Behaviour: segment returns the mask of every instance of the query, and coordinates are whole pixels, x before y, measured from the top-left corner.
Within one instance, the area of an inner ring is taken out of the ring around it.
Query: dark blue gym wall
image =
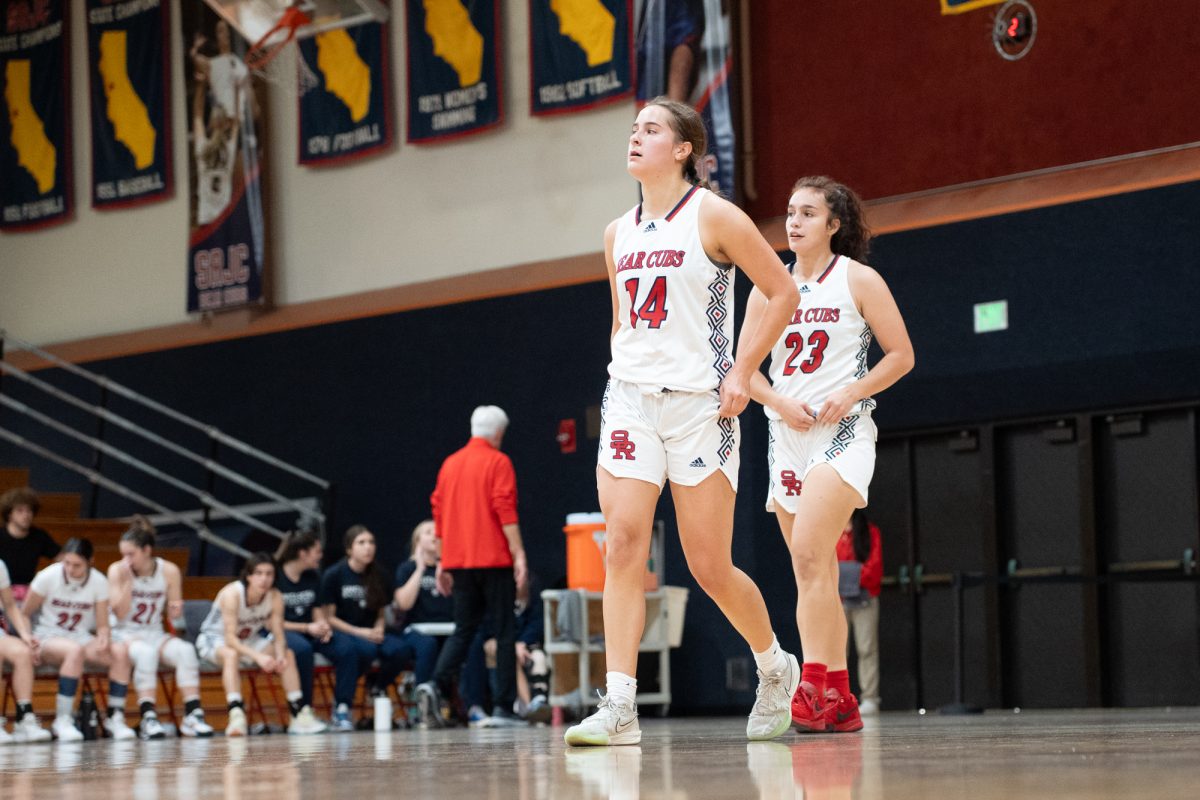
[[[600,282],[92,363],[90,367],[337,483],[337,531],[362,521],[381,537],[381,558],[394,564],[405,556],[410,529],[428,514],[428,499],[440,460],[467,440],[469,411],[482,402],[503,406],[513,420],[505,445],[517,468],[523,528],[532,567],[550,585],[564,575],[565,549],[561,526],[567,512],[595,509],[595,440],[586,438],[585,409],[598,403],[605,382],[609,304],[607,286]],[[1200,397],[1200,326],[1194,317],[1200,300],[1199,184],[1190,184],[880,237],[870,259],[887,278],[904,313],[917,353],[917,370],[881,398],[877,419],[882,431]],[[674,709],[682,712],[745,707],[752,695],[726,692],[726,660],[749,655],[738,638],[688,577],[666,508],[668,527],[667,581],[692,588],[684,646],[674,654]],[[765,489],[765,427],[756,408],[743,417],[743,462],[733,558],[762,585],[784,646],[795,646],[791,570],[773,519],[761,510]],[[34,486],[47,490],[86,490],[86,482],[3,443],[0,463],[32,465]],[[1010,330],[977,336],[971,330],[973,303],[1007,298]],[[555,440],[559,419],[574,418],[580,430],[578,453],[562,455]],[[113,468],[152,496],[186,508],[195,503]],[[129,514],[131,504],[102,492],[100,515]],[[25,432],[38,428],[2,408],[3,425]],[[30,389],[6,376],[1,389],[22,399]],[[42,371],[38,377],[78,385],[57,371]],[[109,427],[105,440],[123,444],[131,438]],[[200,467],[185,467],[185,479],[204,481]],[[201,436],[179,433],[176,438],[201,447]]]

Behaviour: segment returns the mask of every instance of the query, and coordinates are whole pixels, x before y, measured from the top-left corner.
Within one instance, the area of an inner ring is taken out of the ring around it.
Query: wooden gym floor
[[[1005,798],[1196,798],[1200,792],[1200,709],[992,713],[968,718],[893,712],[871,722],[862,734],[786,736],[776,742],[747,744],[739,718],[645,719],[640,747],[566,749],[559,729],[400,731],[388,734],[360,733],[301,738],[274,735],[235,739],[0,746],[0,799],[15,800],[50,797],[65,800],[249,798],[417,798],[633,800],[777,800],[781,798]]]

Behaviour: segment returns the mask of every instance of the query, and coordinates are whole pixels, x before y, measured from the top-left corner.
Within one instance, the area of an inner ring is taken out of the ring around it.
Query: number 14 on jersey
[[[668,311],[666,307],[667,291],[666,276],[659,276],[654,278],[640,306],[638,304],[640,278],[632,278],[624,282],[624,287],[630,298],[630,326],[636,329],[639,320],[647,323],[648,328],[659,329],[668,316]]]

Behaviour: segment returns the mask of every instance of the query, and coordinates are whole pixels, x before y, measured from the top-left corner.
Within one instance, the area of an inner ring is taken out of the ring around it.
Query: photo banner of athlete
[[[499,22],[499,0],[405,0],[408,59],[408,142],[433,142],[478,133],[502,122]]]
[[[546,115],[585,110],[631,96],[634,90],[632,36],[633,0],[529,0],[530,38],[531,114]]]
[[[72,214],[69,70],[65,0],[40,0],[36,2],[9,0],[0,5],[0,80],[3,84],[4,113],[0,114],[0,231],[27,230],[60,223]]]
[[[368,22],[348,28],[333,29],[299,41],[297,57],[299,148],[299,164],[313,166],[331,164],[368,155],[390,147],[393,143],[391,72],[387,23]]]
[[[729,86],[733,70],[730,40],[731,25],[727,14],[723,13],[721,0],[638,0],[636,38],[637,98],[641,104],[661,94],[692,105],[704,119],[709,141],[709,152],[701,168],[701,175],[715,189],[732,199],[734,192],[734,170],[735,140]]]
[[[169,72],[166,59],[170,28],[167,4],[161,0],[87,0],[87,20],[92,142],[92,206],[97,209],[114,208],[162,200],[170,195],[172,188],[172,162]]]
[[[204,312],[263,303],[265,232],[262,198],[263,131],[261,86],[252,78],[242,58],[248,44],[202,0],[186,0],[181,4],[186,102],[189,126],[189,227],[187,312]]]

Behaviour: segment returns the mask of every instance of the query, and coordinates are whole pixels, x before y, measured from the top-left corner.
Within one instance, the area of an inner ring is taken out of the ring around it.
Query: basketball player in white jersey
[[[869,238],[859,198],[848,188],[823,176],[798,180],[788,203],[786,223],[789,248],[796,256],[790,272],[801,297],[786,328],[771,350],[770,381],[759,373],[751,378],[751,395],[765,406],[770,432],[768,511],[774,512],[791,554],[798,589],[797,622],[805,659],[801,683],[792,703],[792,721],[798,730],[846,732],[861,729],[862,723],[847,672],[847,625],[838,591],[837,541],[853,510],[867,505],[868,486],[874,470],[876,429],[872,420],[873,396],[894,384],[914,366],[914,353],[900,312],[882,276],[864,264]],[[873,337],[885,354],[875,366],[868,369],[867,354]],[[747,316],[766,299],[755,290],[748,300]]]
[[[198,79],[195,91],[193,106],[193,151],[196,165],[197,187],[197,225],[205,225],[218,218],[228,206],[232,197],[233,174],[237,155],[238,118],[229,114],[220,106],[214,106],[207,122],[204,117],[204,82]]]
[[[762,596],[753,582],[731,562],[731,545],[739,459],[737,416],[749,401],[749,383],[795,307],[797,291],[773,251],[742,210],[697,185],[697,166],[707,150],[703,123],[692,107],[658,97],[639,112],[628,142],[627,170],[640,182],[643,202],[609,225],[604,236],[612,303],[610,380],[604,396],[597,476],[600,503],[606,520],[606,575],[603,604],[608,687],[597,712],[566,732],[565,741],[573,745],[635,744],[641,741],[635,702],[637,653],[645,622],[644,577],[655,510],[664,482],[670,480],[681,542],[691,573],[754,651],[759,674],[758,694],[746,728],[751,740],[775,738],[789,729],[789,701],[800,678],[797,660],[778,646]],[[747,317],[736,363],[733,358],[733,265],[741,267],[768,300]]]
[[[203,79],[208,85],[212,107],[222,109],[226,117],[239,118],[242,98],[248,84],[249,72],[245,62],[232,52],[231,30],[227,22],[221,19],[214,27],[218,54],[208,57],[199,52],[207,40],[201,33],[196,35],[190,53],[195,69],[195,77]]]
[[[93,546],[87,539],[73,538],[64,543],[60,560],[38,573],[32,581],[23,610],[31,619],[40,611],[34,635],[40,644],[38,652],[41,663],[59,666],[59,687],[56,699],[56,716],[51,729],[58,741],[80,741],[83,737],[71,718],[74,699],[85,664],[108,667],[108,719],[103,723],[114,739],[132,739],[137,735],[124,722],[124,710],[130,673],[130,662],[126,645],[111,641],[108,611],[108,585],[104,576],[92,566]]]
[[[139,735],[146,740],[164,739],[166,734],[156,712],[157,676],[160,662],[175,667],[176,682],[185,700],[185,714],[179,729],[180,735],[190,737],[211,737],[214,729],[206,723],[200,702],[198,658],[194,646],[166,632],[163,621],[165,610],[169,619],[178,619],[183,615],[182,577],[178,566],[153,555],[155,539],[153,526],[144,517],[135,517],[133,524],[123,535],[119,543],[122,558],[109,566],[110,606],[113,617],[113,640],[127,644],[133,667],[133,680],[140,711]]]
[[[11,735],[0,725],[0,745],[9,742],[32,742],[45,741],[51,738],[50,732],[42,728],[37,719],[32,706],[34,668],[40,643],[33,635],[28,621],[15,601],[10,576],[4,561],[0,559],[0,606],[9,628],[15,635],[6,634],[4,626],[0,624],[0,668],[6,660],[12,667],[11,683],[16,702],[16,718]]]
[[[226,736],[246,736],[247,720],[242,697],[240,667],[257,668],[268,674],[281,675],[291,716],[288,733],[296,735],[322,733],[326,726],[314,717],[311,707],[302,704],[299,678],[293,654],[287,646],[283,623],[283,595],[274,587],[275,569],[273,558],[267,553],[257,553],[247,560],[240,578],[220,590],[208,615],[202,624],[196,645],[199,656],[220,666],[229,710]]]

